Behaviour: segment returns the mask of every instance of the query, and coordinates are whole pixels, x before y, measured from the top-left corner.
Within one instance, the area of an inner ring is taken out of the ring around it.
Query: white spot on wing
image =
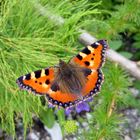
[[[31,74],[31,79],[35,79],[35,73],[33,71]]]
[[[91,71],[93,72],[91,74],[95,73],[97,71],[93,69]]]
[[[45,76],[45,70],[43,68],[41,72],[41,77]]]
[[[95,43],[96,45],[100,45],[100,43],[96,42]]]
[[[56,93],[50,89],[49,90],[48,92],[51,94]]]
[[[94,52],[94,48],[90,46],[87,46],[88,50],[92,51],[90,52],[93,53]]]
[[[90,61],[90,66],[93,66],[94,64],[94,62],[92,61]]]
[[[48,88],[48,85],[44,83],[41,85],[45,88]]]
[[[84,53],[80,52],[79,55],[83,57],[84,59],[87,55]]]
[[[23,80],[25,80],[26,76],[23,76]]]

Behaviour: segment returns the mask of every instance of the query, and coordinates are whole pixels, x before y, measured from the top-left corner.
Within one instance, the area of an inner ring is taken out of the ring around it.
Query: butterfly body
[[[74,57],[67,63],[61,60],[59,61],[59,65],[55,67],[52,67],[36,71],[20,77],[17,80],[18,85],[23,89],[32,91],[33,92],[40,95],[46,95],[47,98],[49,102],[55,105],[61,106],[65,108],[69,107],[78,103],[83,100],[85,100],[92,96],[94,96],[100,89],[101,84],[103,80],[103,75],[100,68],[105,59],[105,52],[108,46],[107,45],[105,40],[100,40],[86,47]]]
[[[60,88],[60,91],[63,93],[67,93],[78,94],[80,95],[82,91],[82,88],[85,86],[86,82],[86,76],[85,76],[83,71],[81,70],[84,69],[68,62],[69,63],[67,63],[61,60],[59,64],[60,68],[59,66],[58,69],[55,75],[55,80],[58,84]]]

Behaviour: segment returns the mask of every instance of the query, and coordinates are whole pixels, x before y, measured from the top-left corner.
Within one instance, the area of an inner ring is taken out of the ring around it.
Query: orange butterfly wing
[[[17,82],[21,89],[23,89],[34,92],[41,95],[46,94],[50,87],[50,83],[53,81],[54,75],[54,69],[52,68],[48,68],[40,70],[39,70],[28,74],[24,76],[19,77],[17,80]]]
[[[91,69],[92,72],[89,74],[87,83],[83,89],[83,93],[84,99],[86,99],[91,96],[94,96],[100,89],[102,82],[104,78],[104,77],[101,70],[99,69],[101,68],[103,63],[105,60],[106,49],[108,48],[107,42],[104,40],[100,40],[92,44],[85,47],[81,52],[70,60],[70,63],[73,63],[78,65],[82,67],[85,67]]]

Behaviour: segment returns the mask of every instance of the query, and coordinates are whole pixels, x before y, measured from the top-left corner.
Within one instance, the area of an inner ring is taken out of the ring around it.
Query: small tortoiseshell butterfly
[[[54,105],[60,106],[64,108],[66,108],[74,105],[80,102],[81,101],[86,100],[90,97],[96,95],[98,91],[99,92],[103,79],[103,75],[100,68],[101,68],[103,63],[105,60],[105,53],[108,46],[105,40],[100,40],[84,48],[79,54],[74,57],[67,63],[61,60],[60,61],[58,66],[51,67],[36,71],[20,77],[17,79],[17,83],[21,89],[28,90],[26,91],[31,91],[36,94],[43,95],[47,97],[48,101]]]

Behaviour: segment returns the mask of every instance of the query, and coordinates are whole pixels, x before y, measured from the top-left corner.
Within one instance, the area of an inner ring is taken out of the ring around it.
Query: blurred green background
[[[44,102],[44,97],[37,97],[31,94],[19,90],[15,82],[18,77],[27,73],[33,71],[57,64],[60,58],[67,61],[74,55],[84,47],[77,41],[80,34],[79,29],[83,29],[86,30],[95,37],[99,39],[107,39],[111,48],[127,58],[140,63],[140,0],[58,0],[51,1],[47,0],[1,0],[0,3],[0,128],[1,130],[0,139],[6,139],[10,136],[13,138],[19,139],[19,129],[24,131],[20,134],[23,138],[27,139],[28,134],[32,131],[32,127],[36,122],[36,118],[45,126],[51,129],[56,121],[59,125],[64,139],[72,137],[73,138],[91,140],[119,140],[129,138],[133,140],[140,139],[140,97],[139,93],[140,87],[140,82],[130,75],[116,63],[107,61],[103,69],[105,80],[99,95],[95,97],[93,102],[90,102],[91,112],[78,114],[74,113],[70,117],[66,117],[63,110],[56,111],[52,109],[47,109],[47,102]],[[110,115],[108,115],[112,105],[114,102],[114,107]],[[19,128],[19,121],[21,125],[21,128]]]

